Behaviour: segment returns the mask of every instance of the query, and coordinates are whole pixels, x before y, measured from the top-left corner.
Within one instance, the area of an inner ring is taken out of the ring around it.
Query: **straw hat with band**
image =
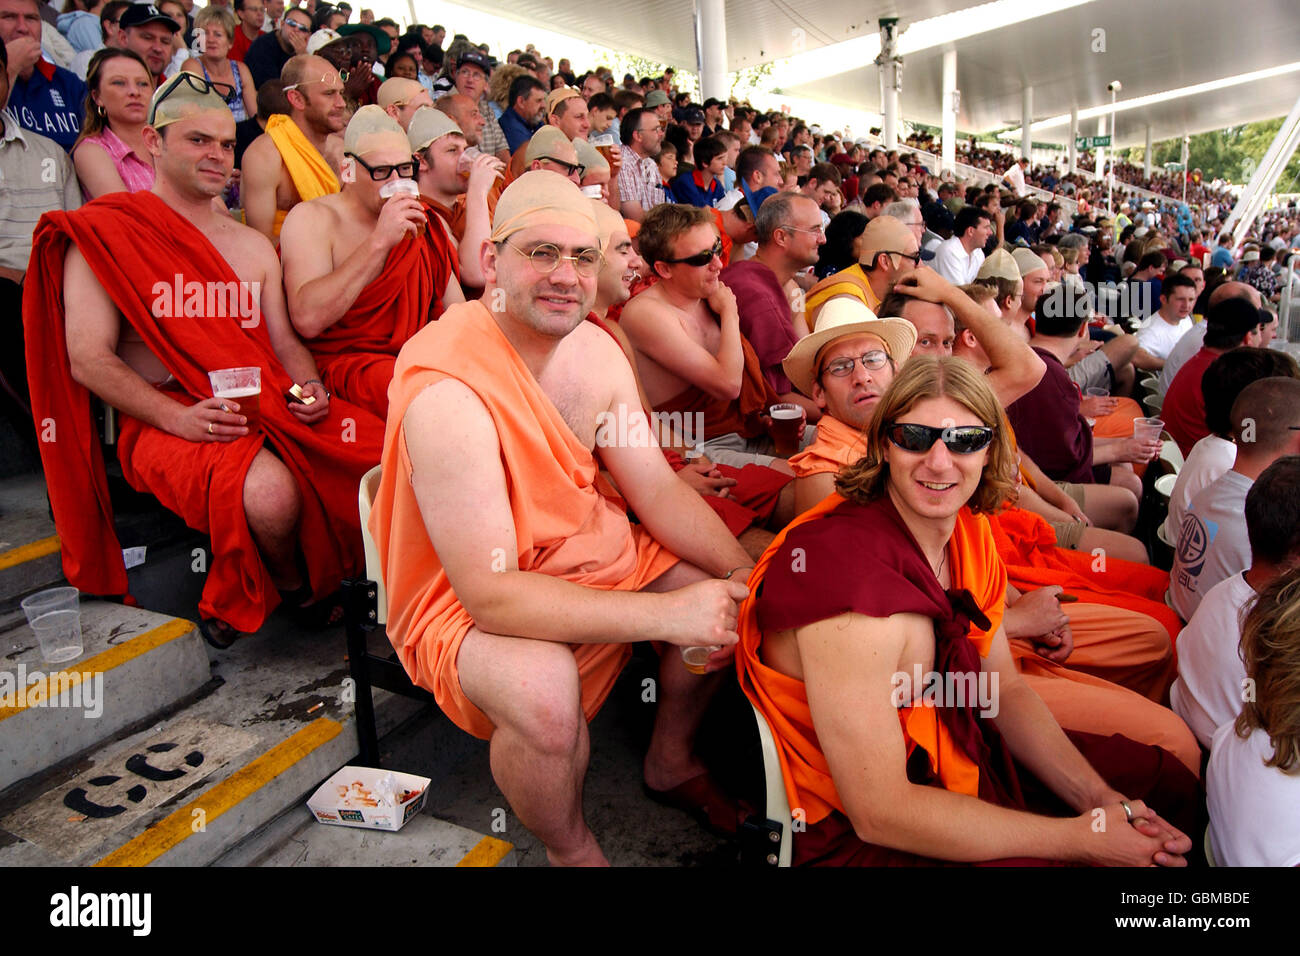
[[[818,312],[816,331],[797,342],[781,364],[786,375],[801,393],[811,397],[813,383],[817,380],[818,360],[823,349],[836,340],[855,335],[869,334],[877,336],[884,342],[886,351],[898,366],[906,361],[916,344],[917,334],[915,326],[902,318],[879,318],[858,299],[847,296],[836,296],[827,301]]]

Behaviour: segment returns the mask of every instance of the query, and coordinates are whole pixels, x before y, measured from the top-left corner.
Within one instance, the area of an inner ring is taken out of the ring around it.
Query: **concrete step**
[[[304,806],[306,798],[329,775],[355,758],[358,748],[342,630],[304,633],[277,614],[257,636],[240,642],[229,651],[213,652],[212,667],[221,684],[164,721],[106,744],[38,780],[29,780],[0,796],[0,865],[206,865],[222,858],[277,819]],[[375,698],[377,726],[382,735],[421,710],[419,703],[377,691]],[[386,641],[375,635],[376,650]]]
[[[208,655],[194,623],[141,609],[84,598],[80,608],[84,651],[78,660],[52,665],[43,663],[35,635],[20,610],[0,617],[0,783],[0,791],[148,721],[192,697],[211,680]]]
[[[63,579],[58,539],[53,522],[49,515],[43,476],[38,473],[13,476],[0,480],[0,609],[15,606],[21,597],[34,591],[62,583]]]
[[[317,822],[305,808],[300,807],[286,814],[279,832],[268,830],[268,839],[253,842],[241,860],[232,855],[219,861],[218,865],[292,866],[391,866],[476,867],[518,866],[518,855],[512,844],[435,818],[427,810],[416,816],[397,833],[326,825]]]

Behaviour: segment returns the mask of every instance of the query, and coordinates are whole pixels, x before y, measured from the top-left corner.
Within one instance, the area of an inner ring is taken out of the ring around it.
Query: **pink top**
[[[113,161],[114,165],[128,192],[146,191],[151,189],[154,183],[155,175],[153,165],[140,159],[133,149],[129,146],[109,128],[105,127],[99,134],[86,137],[83,142],[92,142],[104,149]],[[88,201],[92,198],[83,188],[84,198]]]

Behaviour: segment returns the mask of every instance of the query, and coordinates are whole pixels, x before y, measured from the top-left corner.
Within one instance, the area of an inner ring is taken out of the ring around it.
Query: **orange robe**
[[[1021,591],[1057,584],[1081,600],[1061,606],[1070,623],[1075,648],[1064,665],[1045,660],[1027,640],[1013,639],[1009,643],[1019,671],[1063,727],[1103,735],[1115,733],[1167,749],[1195,772],[1200,766],[1199,747],[1184,721],[1162,704],[1177,669],[1170,648],[1181,626],[1176,614],[1162,602],[1168,572],[1116,559],[1102,559],[1056,547],[1054,532],[1040,516],[1014,506],[988,518],[991,535],[1010,582]],[[827,415],[819,422],[817,440],[789,461],[797,477],[836,471],[860,458],[866,448],[857,430]]]
[[[579,442],[481,301],[456,305],[410,340],[399,355],[392,383],[381,480],[369,523],[379,552],[388,598],[388,635],[413,682],[431,691],[448,717],[466,732],[487,740],[495,730],[490,720],[461,690],[456,661],[460,646],[475,622],[456,596],[427,533],[411,482],[412,468],[401,424],[411,402],[426,387],[449,377],[463,382],[482,400],[496,426],[517,540],[519,569],[558,577],[584,586],[608,590],[640,590],[677,564],[678,558],[656,542],[642,526],[631,527],[622,501],[603,485],[593,453]],[[631,652],[631,644],[571,644],[581,680],[581,704],[588,720],[596,714]]]
[[[442,312],[441,296],[455,270],[455,253],[442,230],[432,223],[421,236],[403,240],[391,249],[380,274],[361,291],[345,314],[317,337],[306,342],[322,374],[322,380],[331,393],[360,406],[382,419],[387,418],[388,390],[396,357],[402,346],[432,318],[437,318]]]
[[[282,397],[293,382],[272,347],[265,322],[246,323],[207,304],[200,315],[182,315],[180,303],[161,309],[159,296],[182,284],[240,286],[238,277],[205,236],[150,192],[114,193],[76,211],[47,213],[37,227],[24,303],[27,354],[35,419],[57,422],[59,440],[41,444],[54,519],[62,540],[62,561],[68,581],[89,594],[125,595],[127,582],[88,391],[71,377],[64,326],[63,265],[69,244],[74,242],[120,313],[176,380],[163,390],[186,406],[211,396],[208,370],[256,364],[261,370],[261,430],[230,442],[191,442],[123,414],[117,452],[126,479],[135,489],[150,492],[191,527],[211,537],[212,554],[199,611],[248,633],[259,629],[280,598],[247,524],[242,491],[249,467],[263,446],[272,451],[293,475],[302,503],[296,535],[315,599],[325,598],[365,567],[355,495],[361,477],[379,458],[383,422],[342,400],[331,401],[328,417],[310,426],[296,419]]]

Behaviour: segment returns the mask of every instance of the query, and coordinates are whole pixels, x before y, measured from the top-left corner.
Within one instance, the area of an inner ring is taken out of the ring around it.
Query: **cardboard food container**
[[[383,830],[397,832],[411,818],[421,812],[426,802],[430,778],[409,774],[366,767],[346,766],[322,783],[309,799],[307,806],[319,823]],[[381,784],[390,776],[395,786],[394,802],[388,805],[380,795]]]

